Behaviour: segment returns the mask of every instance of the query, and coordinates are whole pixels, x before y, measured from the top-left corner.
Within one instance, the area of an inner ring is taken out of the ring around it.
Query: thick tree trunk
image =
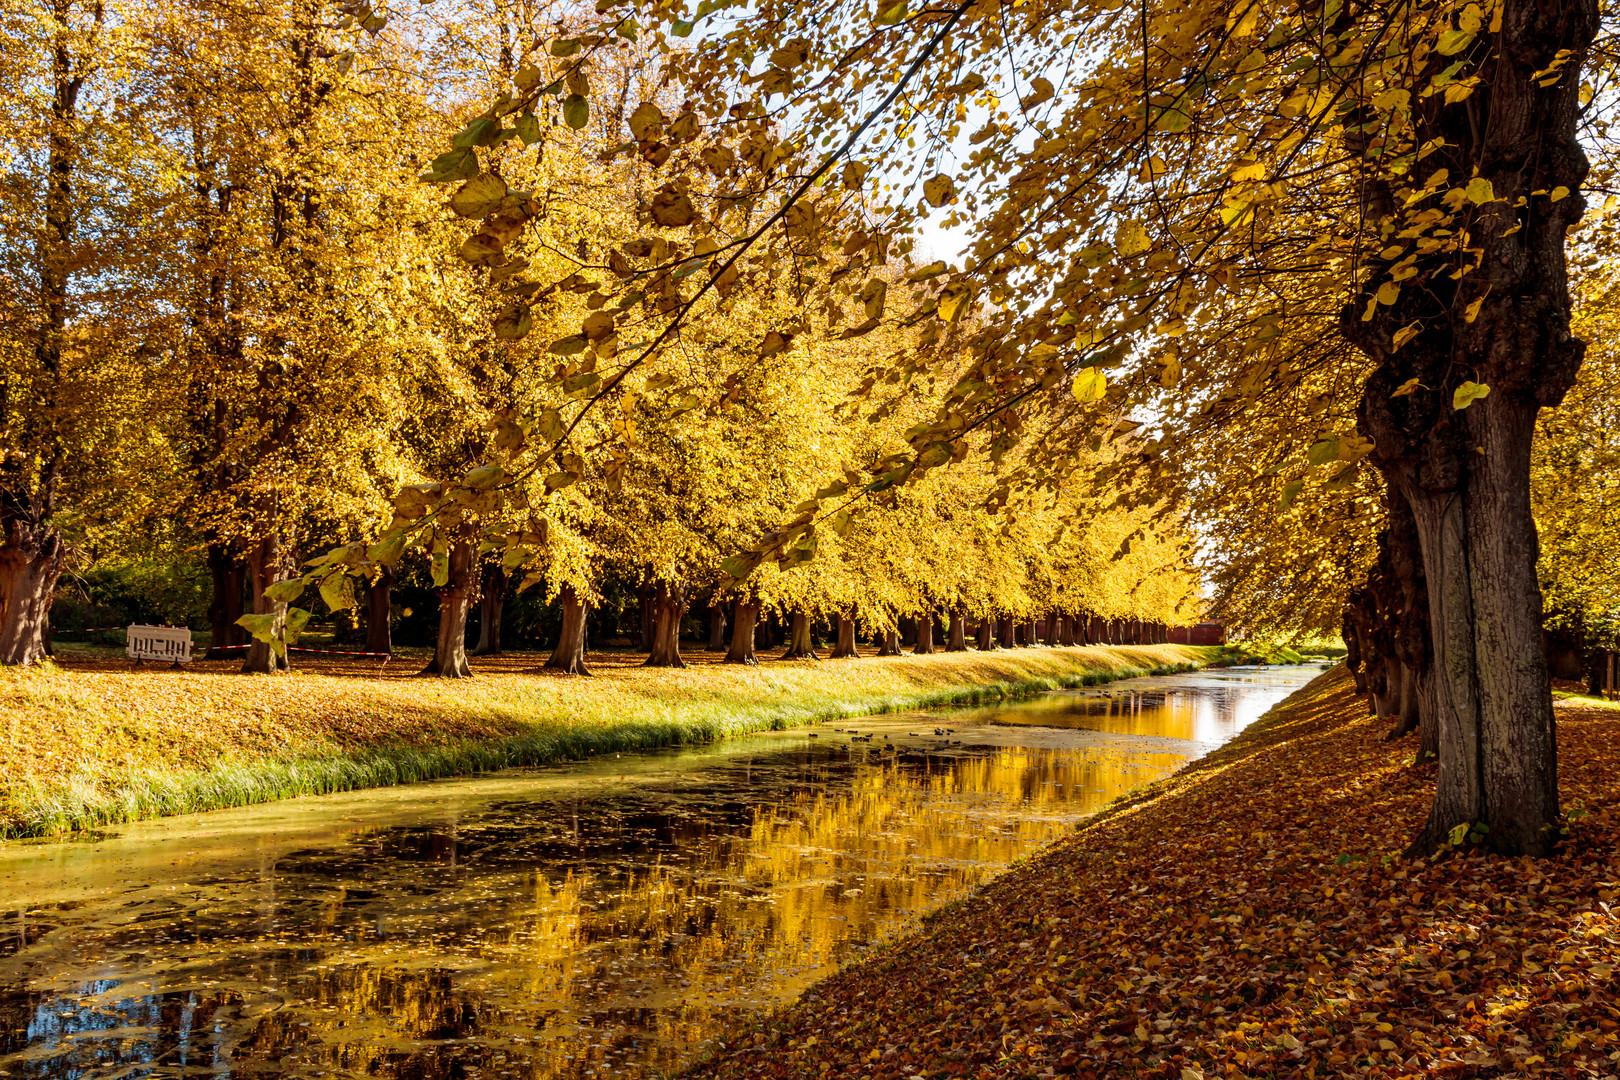
[[[439,622],[433,657],[419,674],[453,678],[466,678],[472,675],[467,659],[466,645],[467,623],[478,585],[476,546],[468,540],[459,540],[452,543],[448,558],[448,577],[446,585],[436,590],[439,598]]]
[[[935,621],[932,613],[924,613],[917,621],[917,637],[914,654],[924,655],[936,652],[935,639]]]
[[[709,638],[706,651],[718,653],[726,651],[726,611],[724,603],[717,600],[709,604]]]
[[[989,617],[984,617],[977,623],[976,646],[979,651],[989,651],[999,648],[996,636],[995,620]]]
[[[564,586],[559,595],[562,611],[561,627],[558,642],[544,667],[559,670],[569,674],[590,676],[586,661],[586,622],[589,610],[572,586]]]
[[[1432,53],[1415,74],[1424,84],[1437,77],[1478,84],[1469,96],[1426,98],[1411,110],[1414,142],[1434,148],[1423,169],[1478,178],[1491,198],[1460,211],[1455,224],[1472,242],[1465,264],[1447,247],[1401,265],[1417,278],[1388,305],[1371,302],[1394,271],[1395,251],[1365,259],[1364,290],[1341,311],[1340,331],[1377,365],[1363,390],[1359,425],[1376,446],[1370,458],[1411,506],[1420,542],[1429,603],[1439,763],[1435,804],[1412,850],[1427,852],[1468,830],[1499,853],[1540,855],[1553,849],[1558,823],[1556,743],[1536,572],[1536,534],[1529,503],[1529,450],[1538,409],[1557,405],[1577,375],[1586,346],[1571,335],[1565,237],[1587,205],[1579,192],[1589,165],[1577,138],[1585,60],[1600,23],[1596,0],[1506,0],[1476,45],[1455,57]],[[1381,180],[1369,186],[1366,205],[1375,224],[1450,209],[1441,191],[1395,209],[1395,194]],[[1488,394],[1457,410],[1455,396],[1465,381],[1489,387]],[[1419,329],[1396,350],[1393,335],[1407,325]],[[1365,139],[1352,127],[1345,141],[1359,155]],[[1545,192],[1571,192],[1555,202]]]
[[[643,666],[685,668],[685,664],[680,655],[679,644],[680,623],[688,609],[686,586],[660,581],[656,586],[653,597],[654,624],[652,634],[652,647]]]
[[[834,648],[830,654],[831,658],[860,658],[856,642],[856,623],[853,616],[841,613],[836,616],[836,640]]]
[[[878,645],[877,656],[895,656],[903,654],[901,641],[898,629],[891,627],[875,635]]]
[[[433,656],[419,674],[455,678],[471,677],[466,645],[467,626],[473,605],[478,599],[479,580],[476,549],[469,540],[453,542],[447,556],[447,579],[445,585],[435,590],[439,603],[439,617]]]
[[[724,659],[725,663],[757,665],[756,646],[757,624],[760,607],[759,602],[746,602],[740,599],[735,602],[732,633],[729,648]]]
[[[1017,640],[1016,636],[1017,626],[1016,620],[1010,616],[1006,616],[999,619],[998,642],[1002,648],[1017,648]]]
[[[391,625],[392,588],[396,578],[395,569],[386,566],[379,569],[366,590],[366,651],[392,655]]]
[[[55,588],[71,550],[55,529],[30,525],[19,518],[6,522],[7,529],[0,547],[0,665],[24,666],[44,660],[48,654],[47,641],[50,609]]]
[[[510,579],[502,567],[492,564],[485,566],[482,577],[480,604],[480,631],[479,640],[474,650],[476,655],[498,655],[502,654],[501,633],[501,622]]]
[[[802,609],[793,611],[790,622],[789,638],[786,651],[782,655],[781,659],[819,659],[814,647],[811,632],[811,622],[809,617]]]
[[[966,651],[967,647],[965,637],[966,620],[964,614],[958,611],[952,611],[949,616],[950,622],[946,647],[946,652],[953,652]]]
[[[246,631],[236,623],[243,614],[244,591],[246,586],[246,565],[238,546],[233,542],[219,541],[207,545],[207,559],[211,581],[211,598],[208,612],[210,627],[210,646],[203,659],[232,659],[247,640]]]
[[[257,615],[272,614],[276,616],[274,635],[278,643],[284,643],[287,604],[273,601],[264,593],[270,586],[293,576],[296,571],[296,557],[290,540],[278,529],[272,528],[248,548],[248,571],[253,601],[253,613]],[[249,646],[241,669],[243,673],[271,674],[290,670],[290,659],[284,647],[279,651],[269,643],[254,638]]]

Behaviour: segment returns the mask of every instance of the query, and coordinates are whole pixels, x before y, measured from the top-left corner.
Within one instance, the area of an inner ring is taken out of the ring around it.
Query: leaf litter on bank
[[[1620,1072],[1620,926],[1613,908],[1620,890],[1620,712],[1560,703],[1560,770],[1569,830],[1557,856],[1543,861],[1493,858],[1467,846],[1432,860],[1407,860],[1399,854],[1425,817],[1434,767],[1413,767],[1411,743],[1384,743],[1385,723],[1367,717],[1341,666],[1314,682],[1222,751],[1118,805],[1079,833],[934,917],[923,931],[834,976],[694,1069],[700,1077],[1138,1076],[1209,1080],[1215,1077],[1612,1076]]]

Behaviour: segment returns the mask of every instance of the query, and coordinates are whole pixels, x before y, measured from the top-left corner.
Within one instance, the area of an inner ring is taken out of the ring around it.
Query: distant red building
[[[1202,621],[1190,627],[1176,627],[1169,630],[1169,639],[1171,643],[1191,645],[1222,645],[1226,643],[1226,630],[1224,621],[1216,619]]]

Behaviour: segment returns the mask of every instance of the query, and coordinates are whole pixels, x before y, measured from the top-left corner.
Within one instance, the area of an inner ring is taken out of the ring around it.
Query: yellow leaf
[[[1564,186],[1557,186],[1550,191],[1549,196],[1550,201],[1556,202],[1568,196],[1570,192],[1568,188]]]
[[[1405,381],[1396,390],[1392,392],[1391,397],[1395,397],[1408,396],[1421,386],[1419,378],[1414,377]]]
[[[1076,400],[1083,404],[1099,401],[1104,397],[1107,386],[1106,376],[1097,366],[1089,366],[1077,373],[1073,381],[1072,390]]]
[[[1032,93],[1022,99],[1020,103],[1023,109],[1027,110],[1032,109],[1050,99],[1054,96],[1054,88],[1052,83],[1043,78],[1036,78],[1032,84]]]
[[[1488,385],[1471,381],[1465,381],[1454,390],[1453,403],[1454,410],[1463,410],[1467,408],[1475,401],[1488,396],[1490,389]]]
[[[1414,321],[1396,332],[1393,338],[1392,349],[1398,349],[1413,337],[1420,333],[1421,325],[1418,321]]]
[[[937,208],[942,207],[951,200],[955,193],[954,183],[950,177],[944,174],[939,174],[930,180],[926,181],[923,188],[925,200],[931,205]]]
[[[1495,197],[1492,182],[1484,177],[1476,177],[1467,184],[1463,192],[1468,200],[1476,204],[1482,204],[1492,201]]]
[[[1377,291],[1376,298],[1379,303],[1388,306],[1393,305],[1399,297],[1400,291],[1400,286],[1392,282],[1385,282]]]
[[[955,322],[966,308],[973,295],[973,288],[965,283],[958,282],[947,286],[939,296],[937,307],[940,316],[948,322]]]
[[[1115,249],[1120,256],[1127,257],[1143,253],[1149,249],[1150,243],[1145,227],[1137,222],[1127,221],[1120,224],[1115,237]]]
[[[1484,301],[1485,297],[1481,296],[1466,307],[1464,314],[1464,321],[1471,324],[1477,317]]]

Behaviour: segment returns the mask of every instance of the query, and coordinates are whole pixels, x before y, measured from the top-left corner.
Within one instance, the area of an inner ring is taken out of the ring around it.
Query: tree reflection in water
[[[1156,729],[1144,712],[1164,708],[1157,732],[1192,736],[1163,695],[1099,710],[1096,697],[1074,699],[1071,724],[1053,723],[1058,704],[861,722],[893,740],[855,744],[824,729],[819,740],[791,734],[677,754],[646,755],[634,779],[456,808],[426,822],[355,829],[226,875],[136,881],[99,899],[12,910],[0,949],[1,1070],[13,1077],[236,1076],[447,1078],[630,1076],[678,1067],[700,1043],[723,1037],[749,1014],[778,1002],[1016,858],[1056,838],[1114,796],[1180,765],[1191,747],[1143,740]],[[1134,740],[1082,740],[1062,727],[1127,729]],[[942,715],[959,725],[951,747],[930,733]]]

